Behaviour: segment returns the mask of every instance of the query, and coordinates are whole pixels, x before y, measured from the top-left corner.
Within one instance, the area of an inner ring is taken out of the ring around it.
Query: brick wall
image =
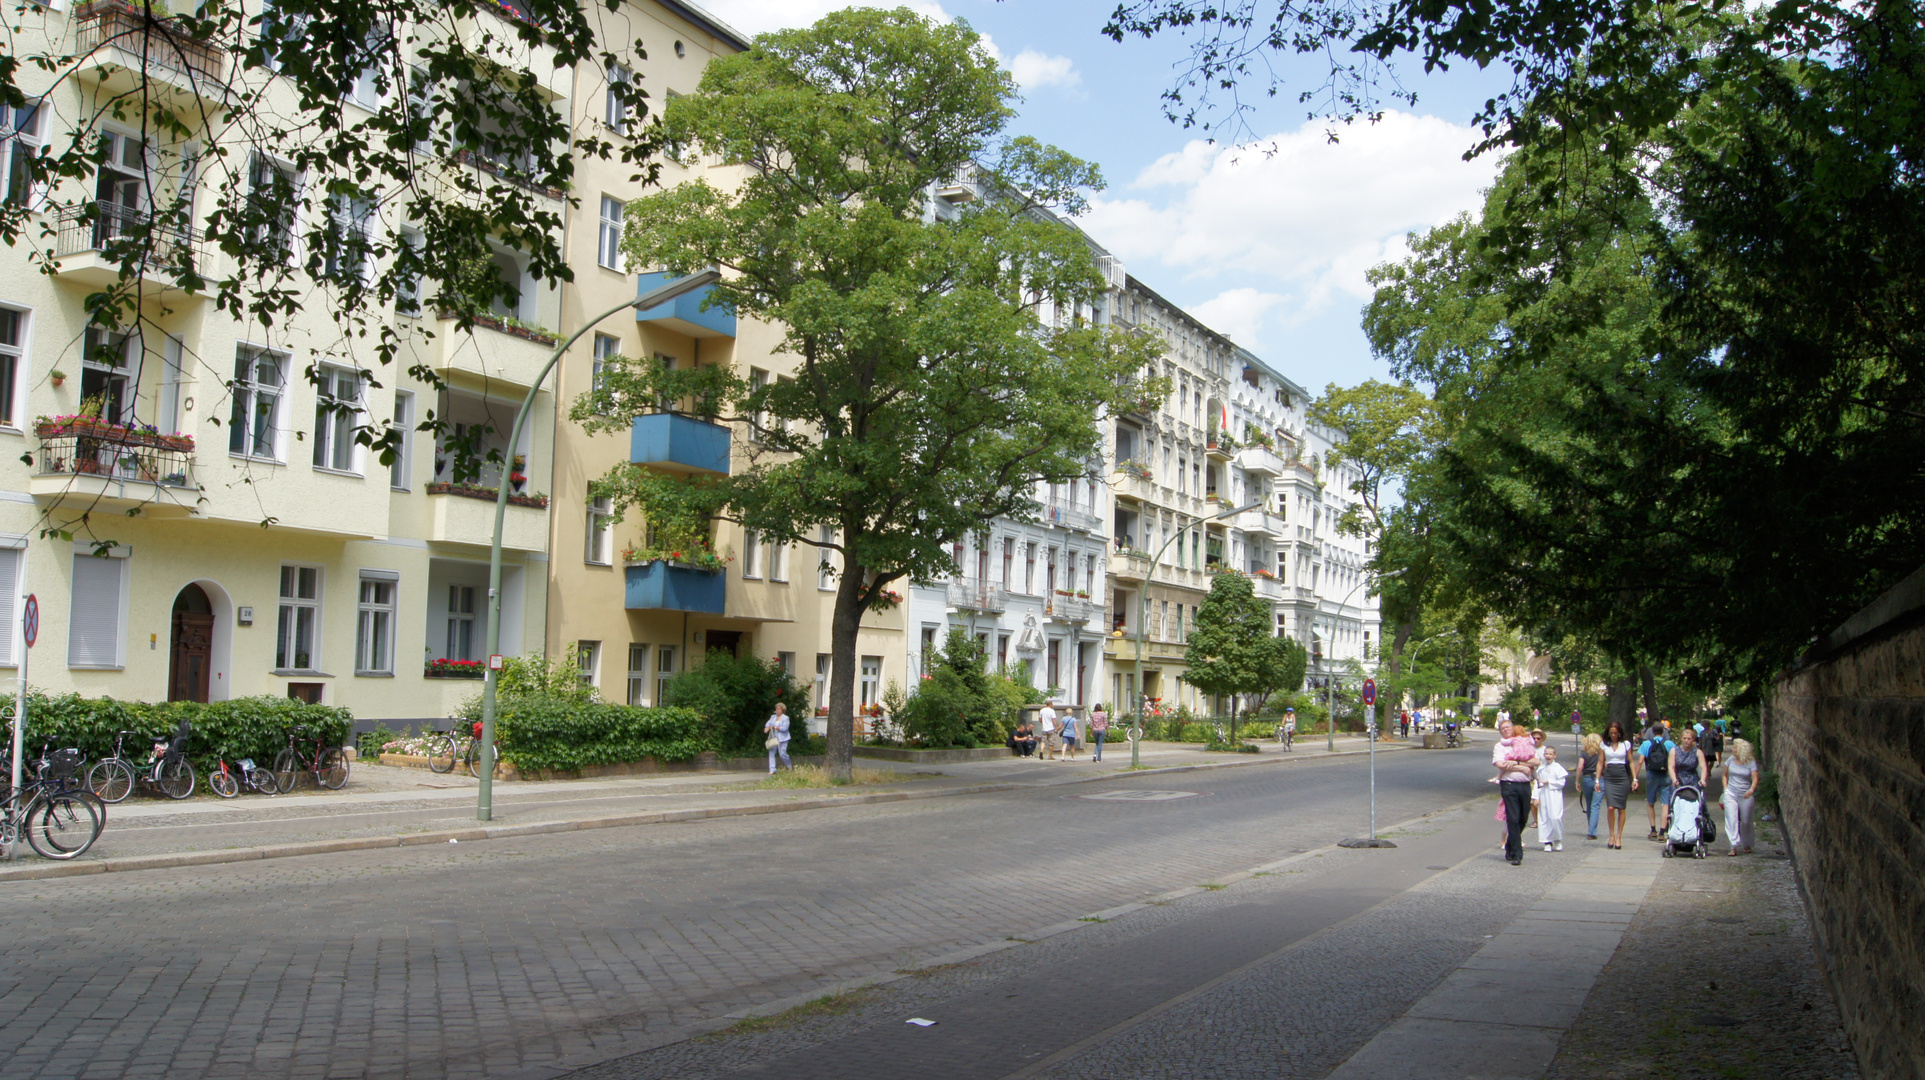
[[[1778,776],[1783,817],[1847,1031],[1868,1079],[1925,1077],[1925,873],[1925,571],[1919,572],[1818,644],[1800,667],[1775,684],[1763,721],[1764,755]]]

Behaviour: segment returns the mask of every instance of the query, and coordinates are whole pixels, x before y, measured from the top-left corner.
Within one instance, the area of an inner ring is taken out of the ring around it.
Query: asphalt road
[[[1243,871],[1362,832],[1367,824],[1365,761],[1353,758],[780,815],[33,882],[0,886],[0,908],[10,932],[0,954],[0,1077],[551,1076],[598,1062],[642,1075],[641,1054],[717,1026],[727,1012],[796,997]],[[1285,919],[1210,903],[1156,909],[1158,970],[1112,1010],[1126,1018],[1184,986],[1193,990],[1413,886],[1435,871],[1412,858],[1341,864],[1322,874],[1333,886]],[[1393,823],[1489,794],[1483,754],[1476,751],[1383,754],[1378,760],[1379,821]],[[1002,1075],[1075,1042],[1052,1036],[992,1060],[966,1044],[926,1059],[931,1075]],[[864,1075],[774,1067],[765,1054],[730,1065],[774,1075]],[[1450,843],[1468,855],[1491,829],[1460,822]],[[1091,799],[1092,794],[1147,790],[1187,792],[1181,799]],[[1073,979],[1117,980],[1121,969],[1087,958]],[[1036,971],[1032,993],[1047,995],[1065,976]],[[885,1040],[866,1051],[908,1064]],[[963,1072],[942,1064],[961,1055],[977,1063]]]

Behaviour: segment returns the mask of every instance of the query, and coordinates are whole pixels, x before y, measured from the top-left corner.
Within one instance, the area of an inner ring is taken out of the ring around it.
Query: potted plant
[[[57,388],[62,386],[67,376],[64,372],[57,368],[50,371],[49,375],[53,386]]]

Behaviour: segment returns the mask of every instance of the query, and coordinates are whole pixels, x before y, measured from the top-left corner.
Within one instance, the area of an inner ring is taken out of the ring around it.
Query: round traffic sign
[[[1374,679],[1366,679],[1363,684],[1362,696],[1363,703],[1367,705],[1374,705],[1377,697],[1377,690]]]
[[[23,616],[23,634],[25,645],[31,647],[36,643],[39,623],[39,609],[36,595],[30,594],[26,599]]]

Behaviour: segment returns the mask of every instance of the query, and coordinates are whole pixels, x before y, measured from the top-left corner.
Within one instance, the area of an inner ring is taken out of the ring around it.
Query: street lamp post
[[[480,770],[477,816],[479,821],[491,821],[496,709],[496,689],[499,672],[494,663],[500,647],[500,591],[502,567],[502,542],[510,485],[502,481],[498,486],[490,555],[486,641],[490,660],[485,672],[482,706],[481,756],[485,767]],[[721,281],[720,271],[711,269],[685,277],[615,306],[590,319],[555,349],[548,362],[535,378],[514,418],[509,445],[509,455],[515,452],[539,390],[567,350],[583,335],[602,321],[627,309],[649,309]]]
[[[1262,506],[1264,502],[1260,500],[1246,505],[1227,510],[1207,518],[1201,518],[1177,528],[1163,543],[1152,558],[1140,599],[1134,675],[1135,683],[1136,712],[1135,729],[1139,736],[1132,739],[1132,768],[1138,767],[1140,760],[1140,747],[1143,718],[1143,705],[1146,697],[1142,681],[1143,653],[1145,644],[1147,615],[1147,588],[1165,550],[1187,530],[1203,523],[1222,519]]]

